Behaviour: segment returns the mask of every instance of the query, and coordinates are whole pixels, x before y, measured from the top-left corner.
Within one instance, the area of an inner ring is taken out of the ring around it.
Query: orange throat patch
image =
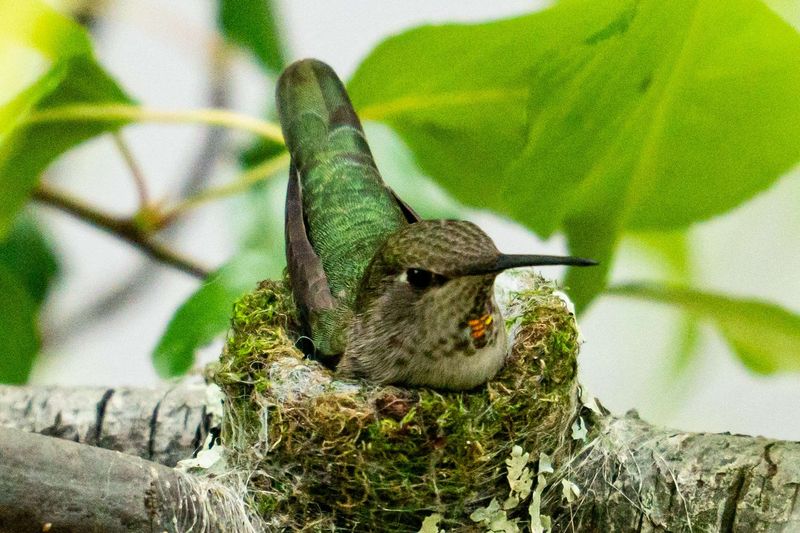
[[[486,332],[491,329],[493,319],[492,315],[487,313],[475,319],[470,319],[467,323],[471,330],[470,334],[472,338],[476,340],[481,339],[485,336]]]

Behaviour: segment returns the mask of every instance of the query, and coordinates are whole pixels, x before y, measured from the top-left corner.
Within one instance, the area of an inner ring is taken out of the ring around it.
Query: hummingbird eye
[[[434,285],[440,285],[446,282],[447,278],[438,274],[436,274],[426,270],[414,268],[411,268],[406,271],[406,281],[413,287],[417,289],[424,289]]]
[[[432,278],[432,273],[429,271],[413,268],[407,270],[406,274],[406,278],[409,284],[416,288],[421,289],[427,288],[431,284]]]

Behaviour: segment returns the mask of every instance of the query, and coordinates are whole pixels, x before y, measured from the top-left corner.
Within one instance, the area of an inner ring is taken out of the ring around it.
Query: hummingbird
[[[290,161],[285,210],[286,257],[290,284],[306,335],[311,339],[318,357],[335,365],[337,376],[363,379],[382,384],[399,384],[453,390],[471,389],[491,379],[503,365],[508,351],[504,321],[492,292],[496,275],[509,268],[546,265],[592,266],[595,261],[573,257],[501,254],[489,236],[473,223],[459,220],[424,220],[383,181],[346,90],[331,67],[316,59],[303,59],[288,66],[277,81],[276,104]]]

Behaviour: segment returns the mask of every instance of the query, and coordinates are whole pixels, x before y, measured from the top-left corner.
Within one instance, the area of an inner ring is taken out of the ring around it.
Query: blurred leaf
[[[285,152],[286,150],[285,146],[269,139],[262,138],[257,140],[249,147],[242,152],[239,158],[239,162],[242,167],[246,169],[252,168],[265,161],[273,158]]]
[[[54,251],[31,215],[23,212],[16,219],[5,239],[0,242],[0,264],[16,275],[28,294],[38,307],[44,300],[50,283],[58,272],[58,265]]]
[[[218,0],[218,25],[222,33],[228,40],[249,50],[266,70],[274,74],[280,73],[286,65],[284,49],[276,17],[275,4],[269,0]],[[285,152],[285,146],[272,140],[260,138],[242,152],[239,158],[241,164],[246,170]],[[270,90],[265,116],[271,120],[275,119],[273,96]]]
[[[800,316],[776,305],[756,300],[740,299],[698,291],[693,289],[650,284],[629,284],[609,288],[609,292],[613,294],[678,305],[697,317],[710,320],[725,338],[742,362],[753,371],[766,374],[782,371],[800,371]]]
[[[237,214],[236,222],[240,225],[235,233],[241,237],[240,245],[243,250],[258,249],[272,255],[282,269],[284,265],[284,212],[288,166],[282,170],[248,190],[247,194],[238,199],[233,209]],[[277,269],[276,274],[281,272]]]
[[[800,2],[797,0],[764,0],[765,4],[767,5],[786,20],[790,24],[796,29],[800,31]]]
[[[700,340],[700,329],[699,324],[696,319],[692,316],[683,315],[680,320],[675,337],[675,348],[673,358],[674,364],[672,365],[673,377],[687,370],[697,354]]]
[[[0,382],[18,384],[24,383],[29,375],[33,360],[39,349],[39,338],[36,326],[36,305],[27,293],[21,280],[4,265],[0,263]]]
[[[598,266],[582,269],[568,267],[564,281],[564,285],[568,290],[578,313],[584,311],[594,298],[605,289],[608,277],[611,272],[620,236],[621,228],[620,212],[611,207],[611,211],[600,211],[595,214],[584,213],[565,220],[565,231],[570,251],[573,255],[591,258],[599,262]]]
[[[645,252],[653,255],[658,264],[662,266],[669,280],[686,284],[692,280],[692,266],[689,237],[685,231],[651,232],[632,232],[627,235],[634,243],[643,248]]]
[[[276,274],[276,259],[274,254],[260,250],[246,250],[238,255],[212,275],[208,279],[177,311],[171,320],[153,354],[154,365],[158,373],[165,378],[180,375],[188,371],[193,364],[196,350],[206,345],[228,328],[233,302],[247,292],[255,288],[258,281]]]
[[[691,285],[694,281],[690,249],[689,237],[685,231],[673,231],[669,232],[636,232],[629,235],[635,242],[654,255],[659,264],[665,267],[667,278],[671,284]],[[699,323],[693,316],[682,316],[675,337],[675,345],[677,349],[673,351],[673,362],[672,369],[676,375],[686,370],[696,354],[700,335]]]
[[[219,0],[218,7],[218,24],[222,32],[230,41],[239,45],[250,51],[264,68],[275,73],[280,72],[285,65],[283,49],[276,21],[274,5],[270,0]]]
[[[432,218],[453,219],[464,218],[464,207],[455,202],[446,192],[428,177],[421,173],[413,158],[413,154],[393,130],[382,124],[376,123],[368,123],[363,126],[370,148],[383,178],[391,188],[423,218]]]
[[[758,0],[679,0],[672,2],[620,0],[565,0],[547,11],[515,19],[484,24],[421,27],[384,41],[365,59],[349,83],[350,95],[363,118],[384,121],[398,131],[414,152],[420,165],[460,202],[493,209],[533,228],[542,238],[564,228],[573,253],[602,260],[601,268],[571,270],[565,283],[581,309],[603,288],[621,232],[631,229],[676,229],[727,211],[769,186],[800,157],[800,36],[778,16]]]
[[[85,31],[77,24],[39,0],[31,0],[24,2],[18,2],[14,0],[0,0],[0,11],[3,15],[0,19],[0,40],[5,46],[16,45],[32,49],[50,61],[56,61],[63,58],[92,53],[90,41]]]
[[[80,26],[38,1],[15,2],[0,0],[0,49],[4,46],[34,52],[44,63],[44,72],[23,91],[7,100],[0,108],[0,238],[7,232],[15,215],[26,201],[40,174],[53,159],[76,144],[104,132],[117,129],[124,121],[92,122],[37,122],[33,120],[36,114],[62,105],[94,103],[122,103],[131,101],[95,61],[87,35]],[[7,64],[0,55],[0,72],[9,76],[9,69],[19,69],[19,63]]]

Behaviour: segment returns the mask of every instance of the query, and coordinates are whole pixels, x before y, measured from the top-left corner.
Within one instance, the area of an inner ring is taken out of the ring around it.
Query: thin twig
[[[111,290],[103,294],[47,329],[46,334],[46,341],[52,345],[58,345],[62,340],[95,323],[96,318],[107,316],[117,311],[121,306],[131,301],[150,288],[158,280],[153,274],[156,263],[146,260]],[[208,181],[230,133],[228,129],[220,126],[212,126],[207,128],[203,139],[176,188],[175,195],[178,199],[198,193]],[[208,108],[225,109],[229,107],[229,101],[231,74],[231,57],[229,46],[222,39],[214,39],[212,43],[212,52],[209,58],[209,69]],[[167,244],[172,244],[173,238],[180,230],[185,219],[179,219],[159,233],[159,237]]]
[[[120,238],[140,250],[153,259],[176,268],[203,280],[208,275],[209,271],[155,241],[138,227],[132,220],[111,215],[86,205],[81,202],[47,186],[40,184],[33,192],[33,197],[36,201],[56,208],[109,233]]]
[[[182,198],[195,193],[203,188],[209,179],[215,164],[224,147],[228,134],[228,130],[219,126],[212,126],[207,128],[204,138],[188,168],[177,197]],[[225,109],[229,107],[229,100],[231,73],[231,55],[229,47],[223,40],[214,41],[209,63],[209,74],[208,103],[210,108],[219,109]]]
[[[89,302],[73,311],[56,323],[50,324],[42,333],[45,342],[51,346],[59,346],[69,338],[86,329],[95,325],[101,317],[106,318],[119,310],[123,304],[129,305],[134,300],[154,283],[158,283],[158,278],[152,274],[156,263],[145,260],[127,279],[101,295],[95,300]]]
[[[280,127],[276,124],[247,115],[223,109],[163,110],[128,104],[78,104],[50,108],[33,112],[26,119],[27,124],[70,121],[78,122],[128,120],[139,122],[178,123],[197,123],[222,126],[251,132],[261,137],[283,144],[283,137]]]
[[[139,210],[145,209],[149,204],[149,194],[145,178],[141,168],[136,161],[129,146],[122,136],[122,132],[116,131],[112,135],[116,147],[120,153],[129,169],[139,198]]]
[[[245,171],[235,180],[231,183],[208,189],[184,200],[167,211],[162,218],[162,226],[168,224],[180,215],[189,210],[208,202],[243,192],[255,184],[268,178],[284,167],[288,166],[289,160],[289,154],[285,153],[263,162],[252,168]]]

